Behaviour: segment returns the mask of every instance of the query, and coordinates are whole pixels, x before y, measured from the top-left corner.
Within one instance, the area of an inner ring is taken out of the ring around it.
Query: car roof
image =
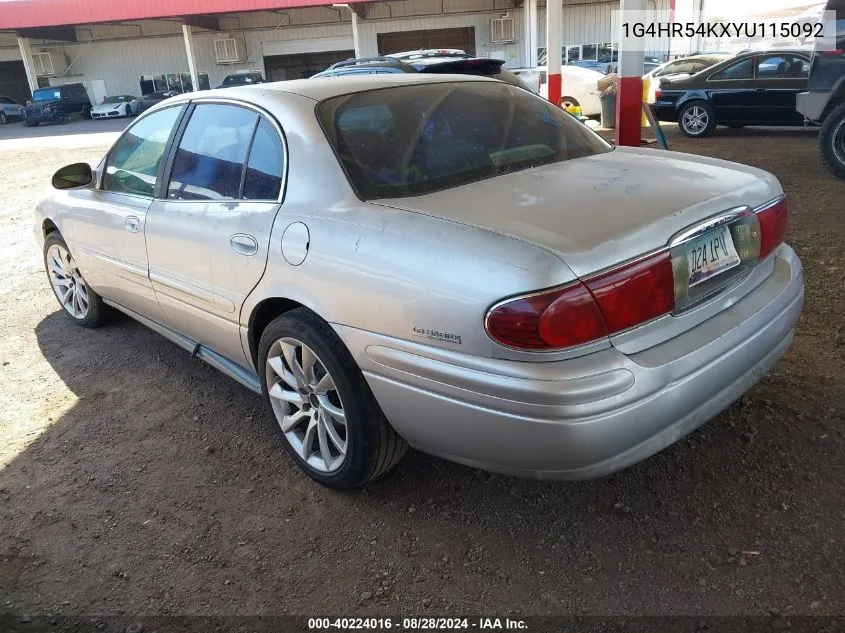
[[[198,95],[204,97],[219,97],[252,101],[268,97],[280,96],[289,93],[320,101],[336,96],[397,86],[421,84],[480,81],[497,81],[485,77],[457,74],[444,74],[395,73],[391,74],[369,74],[365,75],[345,74],[329,77],[301,79],[232,87],[221,90],[209,90],[198,93],[186,93],[173,98],[175,102],[196,99]]]

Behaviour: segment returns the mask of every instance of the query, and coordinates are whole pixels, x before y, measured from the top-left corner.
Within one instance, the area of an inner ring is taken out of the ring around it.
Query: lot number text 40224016
[[[524,620],[517,619],[492,617],[486,618],[477,618],[415,617],[404,617],[400,618],[382,617],[372,617],[368,618],[308,618],[308,630],[338,630],[342,631],[394,629],[401,630],[447,630],[451,629],[496,631],[517,630],[524,630],[528,628]]]

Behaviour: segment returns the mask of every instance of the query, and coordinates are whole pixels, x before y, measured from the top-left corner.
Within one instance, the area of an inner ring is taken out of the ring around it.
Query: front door
[[[283,145],[279,131],[269,118],[250,108],[229,104],[200,102],[195,105],[173,156],[165,199],[156,200],[149,210],[146,228],[146,239],[152,283],[162,309],[172,327],[239,364],[248,365],[240,337],[240,311],[247,296],[263,275],[268,255],[270,232],[280,204],[285,161]]]
[[[152,202],[167,145],[183,110],[183,106],[173,106],[140,119],[125,132],[112,148],[102,164],[99,188],[69,190],[56,193],[54,200],[58,209],[62,231],[87,282],[103,297],[159,322],[163,320],[148,274],[148,264],[144,233],[148,210]]]
[[[801,125],[804,117],[796,111],[796,98],[798,93],[807,90],[809,70],[809,59],[802,55],[790,53],[762,54],[755,58],[755,91],[750,100],[753,120],[757,122],[778,125],[790,124]]]
[[[706,85],[716,117],[717,123],[742,123],[748,121],[750,115],[748,109],[749,100],[754,91],[753,80],[753,58],[747,57],[715,72],[708,77]]]

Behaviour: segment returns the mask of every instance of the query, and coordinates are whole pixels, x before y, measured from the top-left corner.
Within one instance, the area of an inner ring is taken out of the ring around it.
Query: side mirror
[[[91,184],[93,180],[93,172],[90,166],[86,163],[76,163],[61,168],[52,176],[52,186],[57,189],[68,189],[75,188]]]

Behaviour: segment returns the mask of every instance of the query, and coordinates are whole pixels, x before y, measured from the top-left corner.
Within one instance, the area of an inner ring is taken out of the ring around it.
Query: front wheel
[[[22,125],[26,127],[34,127],[38,125],[38,121],[32,121],[26,118],[25,118],[23,119],[22,120]]]
[[[685,136],[695,138],[709,137],[716,125],[715,116],[712,107],[707,103],[703,101],[696,101],[686,104],[679,113],[678,122],[680,130]]]
[[[87,285],[75,261],[62,237],[56,232],[51,232],[45,240],[44,249],[45,268],[54,293],[61,306],[74,322],[83,327],[93,328],[103,324],[108,317],[108,308],[97,293]]]
[[[6,114],[4,112],[0,111],[0,125],[5,125],[7,122]]]
[[[268,325],[261,338],[258,357],[264,397],[276,421],[276,427],[286,450],[308,475],[325,486],[336,489],[354,489],[391,470],[406,452],[407,444],[392,428],[377,403],[353,357],[331,326],[310,310],[298,308],[277,318]]]
[[[91,106],[83,106],[82,111],[81,113],[83,118],[86,119],[90,120],[92,118],[91,111]]]
[[[836,107],[824,120],[819,133],[819,143],[820,151],[823,161],[834,175],[841,179],[845,180],[845,102]]]
[[[564,96],[561,100],[561,108],[565,109],[569,107],[580,107],[580,104],[578,100],[572,97],[568,96]]]

